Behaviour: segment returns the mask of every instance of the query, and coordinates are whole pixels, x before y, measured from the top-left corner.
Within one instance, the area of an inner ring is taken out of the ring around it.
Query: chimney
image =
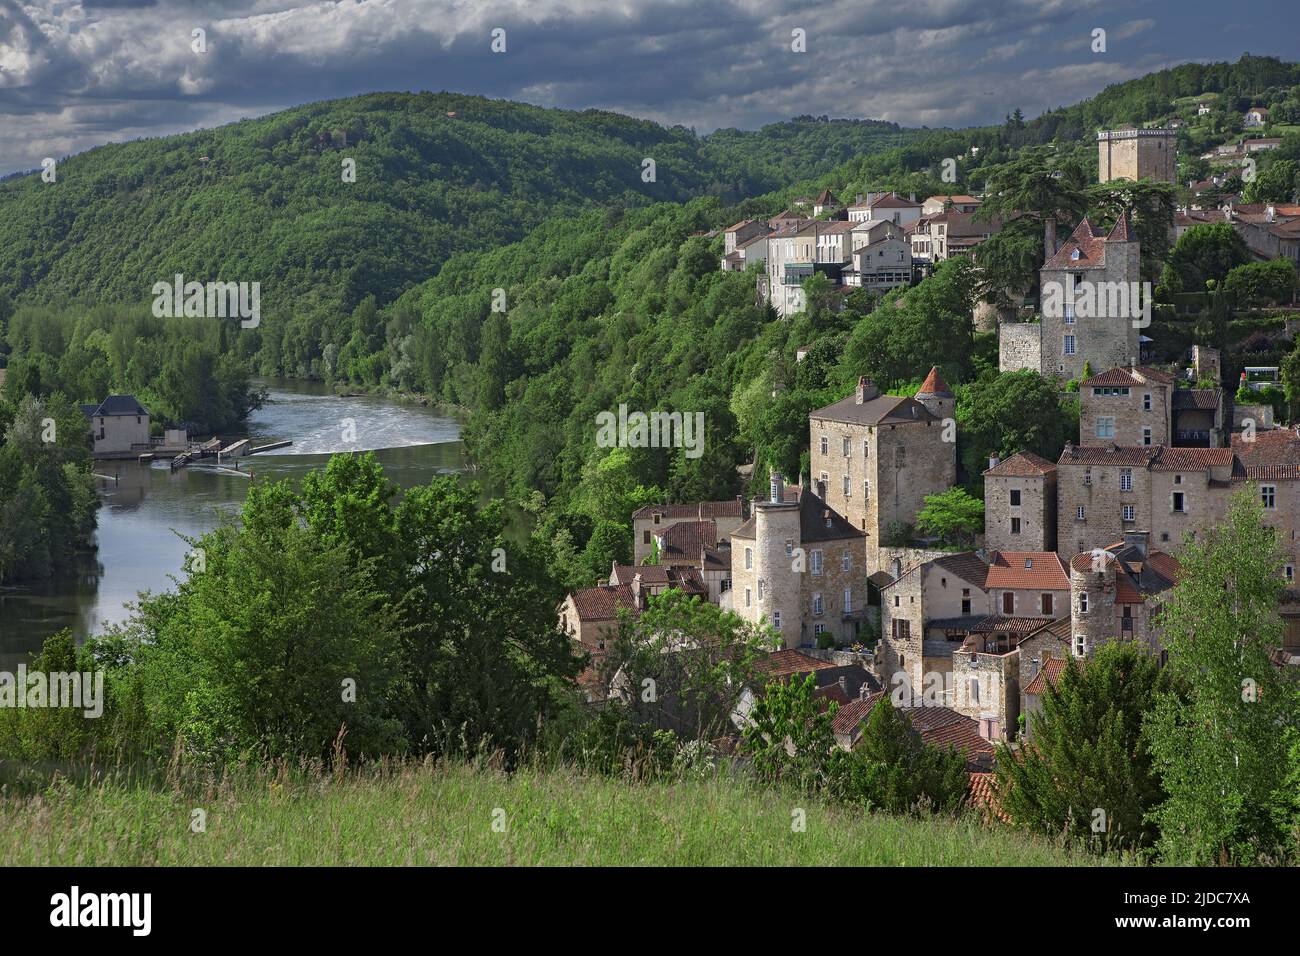
[[[1145,561],[1146,557],[1147,559],[1150,531],[1127,531],[1122,535],[1126,546],[1133,548],[1138,552],[1139,558]]]
[[[1276,211],[1275,206],[1271,205],[1266,207],[1265,213],[1266,221],[1270,223],[1275,222],[1276,216]]]
[[[631,588],[634,607],[638,610],[643,610],[645,607],[642,591],[642,580],[640,572],[634,574],[631,584]]]
[[[847,678],[845,675],[841,675],[838,679],[838,683],[841,689],[847,697]]]
[[[773,471],[770,476],[770,501],[773,503],[779,503],[783,501],[783,475],[778,471]]]
[[[856,404],[860,405],[864,403],[867,380],[865,376],[859,376],[856,392]]]
[[[997,467],[1000,462],[999,456],[989,456],[988,461],[988,469],[990,470]]]
[[[860,193],[856,195],[856,205],[861,205],[864,199],[864,195]]]

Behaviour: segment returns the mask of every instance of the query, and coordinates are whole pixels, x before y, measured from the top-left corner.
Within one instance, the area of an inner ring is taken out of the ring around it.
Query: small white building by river
[[[150,450],[150,414],[133,395],[110,396],[98,405],[84,404],[79,407],[87,417],[93,442],[93,454],[97,457],[128,457]]]

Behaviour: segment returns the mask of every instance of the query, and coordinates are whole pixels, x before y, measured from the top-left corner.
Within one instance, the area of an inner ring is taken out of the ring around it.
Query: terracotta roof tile
[[[739,499],[690,503],[655,505],[644,506],[633,513],[633,520],[650,519],[656,511],[668,519],[694,518],[743,517],[743,502]]]
[[[937,368],[933,366],[916,395],[930,394],[941,397],[954,397],[949,387],[939,372]]]
[[[1053,687],[1057,686],[1061,677],[1067,666],[1067,660],[1053,657],[1045,660],[1042,667],[1037,674],[1026,687],[1024,693],[1028,695],[1040,695],[1045,693],[1049,684]]]
[[[1173,384],[1174,379],[1172,375],[1146,366],[1125,367],[1121,366],[1109,369],[1080,383],[1080,387],[1107,386],[1138,386],[1151,382],[1167,385]],[[1143,377],[1137,378],[1134,373]]]
[[[631,585],[604,585],[599,587],[574,591],[572,596],[579,618],[584,621],[615,620],[619,608],[635,608]]]
[[[1002,808],[996,790],[996,774],[991,772],[969,772],[969,781],[968,796],[971,806],[989,818],[994,818],[1005,823],[1010,823],[1011,819]]]
[[[781,677],[808,673],[834,667],[832,663],[805,654],[795,649],[784,649],[769,653],[755,662],[754,667],[770,677]]]
[[[1068,574],[1063,563],[1055,552],[1004,552],[996,551],[991,553],[985,584],[985,588],[1055,590],[1069,590],[1070,586]]]
[[[1035,477],[1056,472],[1057,468],[1055,464],[1031,452],[1020,452],[1002,461],[997,465],[984,471],[983,475],[1001,477]]]

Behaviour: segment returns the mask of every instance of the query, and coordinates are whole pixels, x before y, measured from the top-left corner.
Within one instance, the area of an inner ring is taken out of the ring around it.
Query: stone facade
[[[731,500],[685,504],[651,505],[639,509],[632,514],[634,552],[633,563],[639,565],[654,552],[654,536],[680,523],[710,520],[715,522],[717,541],[728,541],[733,531],[745,521],[747,513],[743,499],[738,496]]]
[[[807,489],[794,489],[796,496],[787,495],[780,475],[773,475],[770,498],[754,502],[753,517],[734,533],[732,549],[732,610],[748,621],[768,625],[781,636],[782,647],[791,648],[812,644],[825,632],[838,644],[850,643],[858,634],[859,626],[867,617],[867,588],[865,536],[829,507],[825,501]]]
[[[1070,561],[1071,599],[1071,649],[1075,657],[1090,657],[1105,643],[1118,640],[1137,643],[1156,655],[1162,652],[1159,630],[1152,623],[1164,595],[1173,585],[1178,566],[1167,553],[1151,550],[1149,532],[1141,531],[1127,534],[1123,542],[1108,548],[1078,554]]]
[[[1107,234],[1084,219],[1061,248],[1040,269],[1040,285],[1043,290],[1040,371],[1044,376],[1064,381],[1081,379],[1085,361],[1093,368],[1107,369],[1135,363],[1139,354],[1141,320],[1131,314],[1139,304],[1132,293],[1141,279],[1139,245],[1125,214]]]
[[[868,573],[881,570],[879,559],[882,535],[893,525],[913,525],[926,496],[948,490],[956,480],[955,409],[955,398],[934,368],[914,398],[882,395],[869,380],[861,379],[855,395],[810,414],[811,481],[830,506],[866,535]]]
[[[1043,326],[1038,322],[1004,322],[999,325],[999,369],[1003,372],[1031,369],[1040,372],[1043,366],[1041,337]]]
[[[1014,736],[1020,705],[1020,693],[1018,659],[1016,653],[968,653],[963,651],[954,655],[952,669],[953,709],[978,721],[981,736],[991,740],[1002,740]]]
[[[1020,453],[1002,462],[992,459],[984,475],[985,515],[985,545],[989,550],[1010,551],[1055,551],[1057,531],[1057,466],[1031,453]]]
[[[1156,129],[1127,129],[1098,132],[1098,182],[1103,183],[1118,179],[1149,179],[1177,185],[1177,134],[1174,129]]]
[[[1172,376],[1154,369],[1139,367],[1113,368],[1080,383],[1080,444],[1092,445],[1150,446],[1171,444],[1172,402],[1174,383]]]

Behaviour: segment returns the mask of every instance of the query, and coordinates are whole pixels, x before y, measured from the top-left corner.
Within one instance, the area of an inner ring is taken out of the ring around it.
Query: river
[[[179,535],[194,537],[214,528],[223,515],[239,511],[251,480],[201,463],[173,472],[166,463],[95,462],[101,499],[98,521],[96,562],[79,578],[41,587],[0,588],[0,670],[13,670],[51,634],[69,626],[80,640],[101,630],[104,623],[123,622],[140,591],[160,592],[173,586],[173,576],[180,575],[188,546]],[[255,446],[281,440],[294,441],[290,447],[241,459],[239,468],[259,481],[302,477],[307,471],[323,466],[331,453],[374,450],[390,480],[405,488],[424,483],[438,473],[463,473],[466,466],[458,421],[430,408],[371,396],[339,397],[322,384],[278,380],[259,383],[269,390],[270,401],[248,419],[248,432]]]

